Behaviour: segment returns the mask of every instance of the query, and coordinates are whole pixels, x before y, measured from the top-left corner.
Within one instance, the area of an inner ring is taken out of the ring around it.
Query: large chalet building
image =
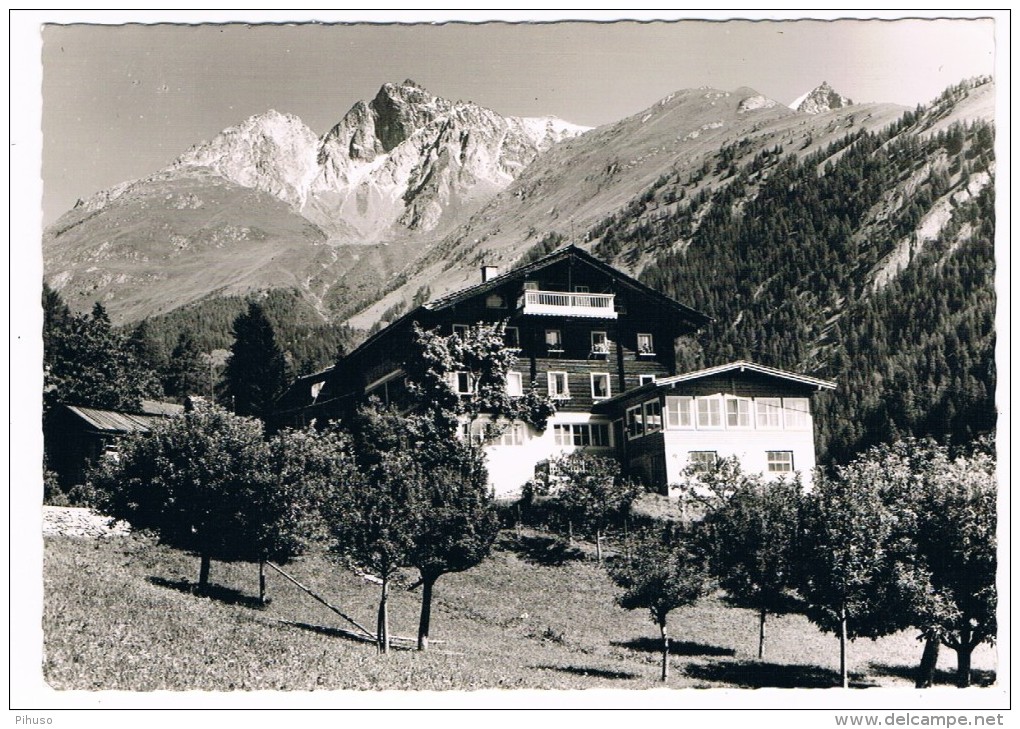
[[[618,458],[627,472],[664,493],[687,465],[712,462],[717,457],[738,456],[746,471],[777,475],[800,472],[808,478],[815,465],[810,393],[835,387],[830,382],[741,361],[695,372],[677,373],[674,349],[677,338],[697,331],[709,318],[603,263],[576,246],[568,246],[499,276],[492,267],[483,267],[480,283],[423,304],[371,337],[328,370],[298,379],[280,402],[280,421],[293,425],[342,417],[371,395],[386,401],[398,399],[404,387],[404,362],[413,352],[413,324],[448,335],[480,322],[506,322],[506,344],[517,351],[517,367],[507,379],[511,395],[533,386],[554,400],[558,409],[542,433],[524,423],[514,423],[497,441],[485,445],[490,481],[497,497],[512,498],[543,464],[556,455],[581,448]]]

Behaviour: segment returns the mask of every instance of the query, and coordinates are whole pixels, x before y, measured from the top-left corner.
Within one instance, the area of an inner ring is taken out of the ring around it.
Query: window
[[[641,406],[636,406],[626,410],[626,426],[628,439],[633,439],[644,435],[644,425]]]
[[[450,373],[449,377],[451,386],[457,394],[462,395],[470,394],[473,392],[471,376],[471,372],[462,371]]]
[[[596,447],[609,447],[611,443],[609,433],[609,425],[605,423],[578,423],[574,424],[554,424],[555,444],[561,446]]]
[[[643,375],[639,375],[639,385],[643,385],[656,382],[656,375],[652,374],[645,374]]]
[[[659,432],[662,428],[661,403],[657,398],[656,400],[648,401],[643,404],[645,428],[646,433]]]
[[[696,397],[697,428],[722,428],[722,423],[720,401],[718,397]]]
[[[486,428],[486,423],[479,421],[475,421],[470,425],[471,435],[471,441],[478,444],[481,444],[485,442]]]
[[[590,375],[591,381],[591,391],[593,399],[604,399],[611,397],[610,386],[610,375],[607,373],[593,373]]]
[[[637,350],[639,354],[654,354],[653,336],[649,333],[637,333]]]
[[[574,285],[573,289],[575,293],[589,293],[590,291],[589,286],[583,285]]]
[[[692,397],[684,396],[678,397],[669,395],[666,399],[666,424],[667,428],[672,429],[693,428],[693,423],[691,409]]]
[[[609,423],[593,423],[588,425],[591,431],[592,446],[599,447],[607,447],[611,446],[610,431]]]
[[[609,348],[607,335],[605,331],[591,331],[591,352],[594,354],[608,354]]]
[[[466,440],[470,437],[471,442],[479,444],[484,443],[485,429],[485,424],[480,421],[475,421],[471,424],[463,420],[459,425],[458,432],[461,440]]]
[[[689,454],[689,461],[694,470],[700,472],[710,471],[715,465],[717,460],[717,451],[691,451]]]
[[[793,472],[793,451],[767,451],[767,468],[768,472],[772,473]]]
[[[545,331],[545,340],[547,347],[550,351],[562,351],[562,338],[560,330],[550,330]]]
[[[504,327],[504,343],[506,347],[513,349],[520,349],[520,340],[518,327],[510,326]]]
[[[778,429],[782,427],[782,407],[780,398],[757,398],[755,402],[757,428],[762,429]]]
[[[486,299],[486,308],[502,309],[507,307],[503,296],[497,293],[491,293]]]
[[[462,337],[463,339],[467,334],[470,326],[463,324],[453,324],[452,329],[454,334]]]
[[[570,397],[568,375],[566,372],[560,372],[552,371],[548,373],[548,392],[549,396],[555,399],[567,399]]]
[[[518,397],[523,395],[523,386],[522,373],[515,371],[507,372],[506,385],[507,394],[513,397]]]
[[[784,416],[784,421],[786,429],[807,429],[809,426],[809,402],[807,398],[783,398]]]
[[[726,409],[727,427],[732,428],[751,428],[751,400],[744,398],[726,397]]]
[[[528,291],[529,290],[540,290],[539,282],[535,281],[524,281],[524,290]]]
[[[501,435],[499,441],[499,445],[506,446],[520,446],[524,444],[526,436],[525,424],[515,420]]]

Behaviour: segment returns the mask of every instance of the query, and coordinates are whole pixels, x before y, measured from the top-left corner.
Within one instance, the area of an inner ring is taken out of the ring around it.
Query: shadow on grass
[[[769,618],[778,614],[789,614],[803,612],[804,608],[804,601],[793,595],[787,594],[778,598],[776,604],[773,605],[773,609],[769,611]],[[758,607],[753,600],[743,599],[741,597],[728,594],[724,594],[721,601],[731,606],[753,610],[757,615]]]
[[[609,670],[596,668],[577,666],[567,666],[539,665],[532,667],[539,670],[546,670],[557,671],[574,675],[597,678],[601,678],[623,680],[636,679],[638,675],[630,672]]]
[[[184,593],[212,599],[226,604],[243,606],[254,609],[265,609],[269,603],[264,604],[256,597],[245,594],[238,590],[218,585],[211,584],[204,590],[200,590],[197,584],[186,580],[170,580],[156,576],[150,576],[146,579],[150,584],[178,591]]]
[[[877,675],[901,678],[912,682],[916,681],[917,666],[892,665],[873,662],[869,664],[869,671]],[[983,687],[994,685],[996,680],[996,672],[991,670],[982,670],[972,669],[971,676],[972,686]],[[934,685],[956,686],[956,670],[947,670],[937,669],[934,675]]]
[[[584,559],[584,552],[559,537],[539,535],[525,535],[520,536],[514,535],[508,535],[501,544],[503,548],[516,554],[529,563],[545,566],[560,566],[569,561],[576,561]]]
[[[686,641],[680,641],[670,640],[670,655],[683,656],[735,656],[735,650],[728,648]],[[611,642],[611,645],[638,651],[657,653],[662,653],[662,640],[648,637],[642,637],[624,641]]]
[[[330,637],[344,638],[356,642],[375,645],[377,641],[374,636],[368,636],[362,633],[334,627],[317,625],[285,620],[281,620],[277,622],[290,627],[294,627]],[[390,650],[417,651],[417,639],[403,636],[391,635],[390,640]],[[449,655],[465,655],[462,653],[437,650],[433,652]],[[429,645],[439,645],[444,641],[432,641]]]
[[[684,673],[691,678],[718,683],[728,683],[740,688],[833,688],[841,686],[838,672],[816,666],[777,664],[753,661],[726,661],[714,663],[688,665]],[[850,674],[850,688],[868,688],[877,685],[864,679],[859,675]]]

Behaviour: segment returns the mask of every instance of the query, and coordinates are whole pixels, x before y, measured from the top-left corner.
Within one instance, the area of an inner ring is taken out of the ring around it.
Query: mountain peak
[[[793,101],[789,106],[794,110],[810,114],[819,114],[854,104],[852,100],[836,92],[827,81],[823,81],[819,86]]]

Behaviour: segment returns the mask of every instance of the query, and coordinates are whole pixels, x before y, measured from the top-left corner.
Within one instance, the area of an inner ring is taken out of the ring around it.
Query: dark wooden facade
[[[280,412],[283,423],[304,424],[312,413],[317,417],[342,417],[356,403],[371,393],[386,399],[399,391],[402,365],[413,348],[413,324],[436,329],[443,335],[452,334],[458,326],[469,326],[481,322],[505,322],[510,332],[508,344],[518,349],[518,368],[526,388],[534,384],[540,392],[548,392],[550,371],[566,373],[570,396],[557,401],[562,412],[590,412],[597,400],[593,393],[592,375],[607,376],[609,398],[640,385],[642,376],[666,377],[675,373],[674,345],[677,337],[697,331],[709,318],[657,292],[573,246],[565,247],[535,262],[425,304],[370,338],[325,374],[325,383],[313,402],[299,403],[302,395],[298,392]],[[584,304],[596,299],[602,308],[572,305],[531,307],[525,298],[528,290],[548,296],[574,294],[572,301]],[[558,347],[548,344],[551,330],[559,333]],[[639,341],[652,346],[641,352]]]

